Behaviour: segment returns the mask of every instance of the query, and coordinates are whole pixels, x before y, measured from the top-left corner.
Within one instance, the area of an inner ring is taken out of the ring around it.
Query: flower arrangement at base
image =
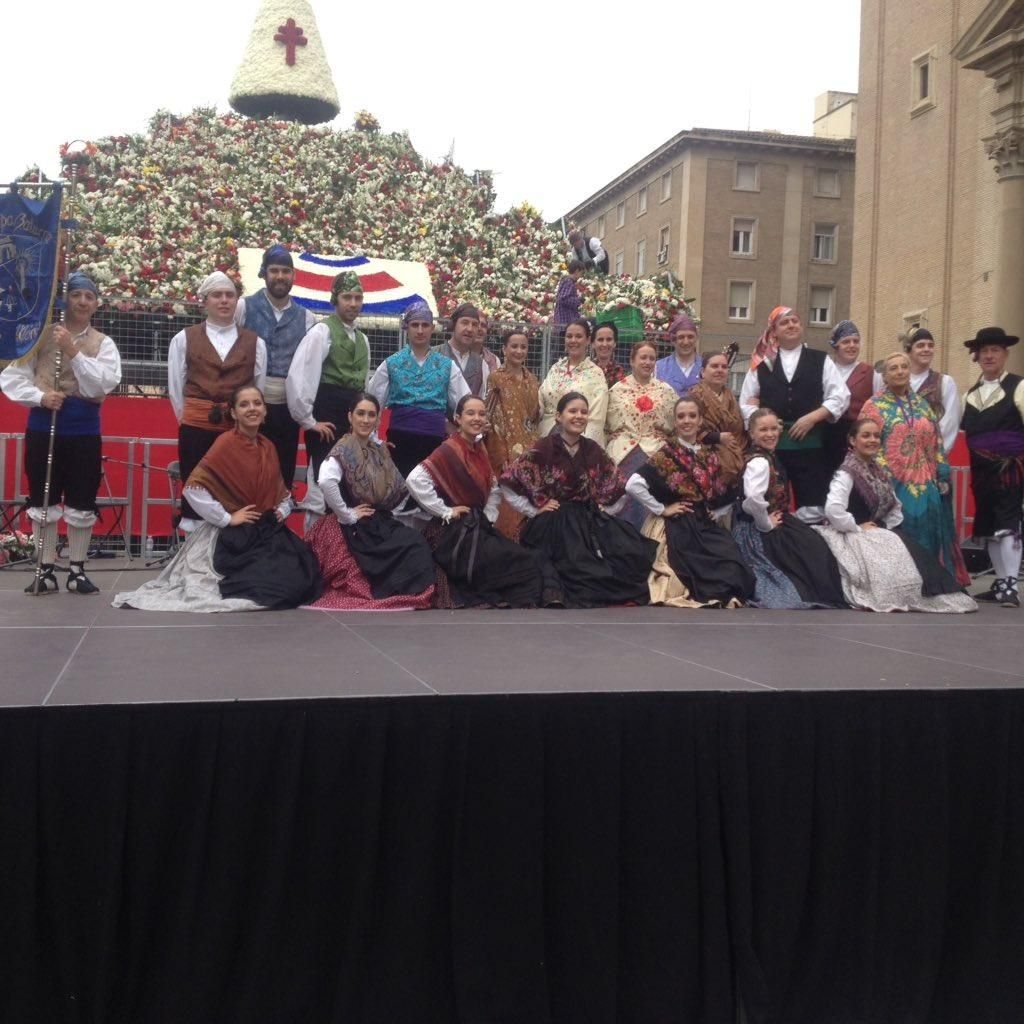
[[[558,281],[564,272],[561,237],[528,202],[497,214],[491,172],[468,173],[450,162],[432,163],[417,152],[406,133],[333,128],[198,109],[184,116],[158,110],[144,135],[112,136],[90,142],[88,162],[79,167],[78,221],[74,259],[111,296],[163,299],[169,306],[194,299],[199,282],[214,269],[237,272],[239,247],[263,248],[278,241],[297,251],[356,254],[425,263],[429,271],[439,311],[447,316],[461,300],[473,302],[495,320],[544,324],[552,314]],[[684,301],[680,285],[669,286],[658,277],[649,282],[613,277],[580,281],[592,313],[600,302],[627,301],[641,308],[645,319],[664,327]]]
[[[35,557],[36,551],[35,544],[31,535],[17,530],[8,533],[0,534],[0,565],[31,559]]]

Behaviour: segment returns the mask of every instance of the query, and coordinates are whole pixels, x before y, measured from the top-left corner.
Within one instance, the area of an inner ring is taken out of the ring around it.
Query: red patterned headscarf
[[[770,314],[767,326],[760,337],[752,353],[750,369],[756,370],[760,363],[766,360],[773,360],[778,350],[778,342],[774,335],[775,329],[779,321],[785,316],[794,314],[795,310],[790,307],[778,306]]]

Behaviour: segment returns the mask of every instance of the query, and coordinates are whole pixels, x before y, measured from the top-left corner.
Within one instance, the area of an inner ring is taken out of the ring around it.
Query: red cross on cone
[[[229,99],[231,106],[240,113],[253,117],[271,117],[313,124],[332,120],[339,113],[340,103],[311,5],[305,0],[263,0],[258,11],[244,56],[232,83]]]

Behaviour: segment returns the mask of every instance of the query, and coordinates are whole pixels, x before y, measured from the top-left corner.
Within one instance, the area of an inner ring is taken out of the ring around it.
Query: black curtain
[[[1024,698],[1017,691],[948,693],[647,694],[403,699],[28,709],[0,711],[0,1020],[75,1024],[366,1022],[733,1024],[737,980],[751,1023],[883,1022],[1002,1024],[1024,1010]]]

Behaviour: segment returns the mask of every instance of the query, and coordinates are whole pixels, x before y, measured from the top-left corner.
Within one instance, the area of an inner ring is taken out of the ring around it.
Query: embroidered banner
[[[48,320],[56,285],[62,188],[58,183],[45,201],[31,200],[13,192],[0,195],[0,366],[22,360],[31,354]]]

